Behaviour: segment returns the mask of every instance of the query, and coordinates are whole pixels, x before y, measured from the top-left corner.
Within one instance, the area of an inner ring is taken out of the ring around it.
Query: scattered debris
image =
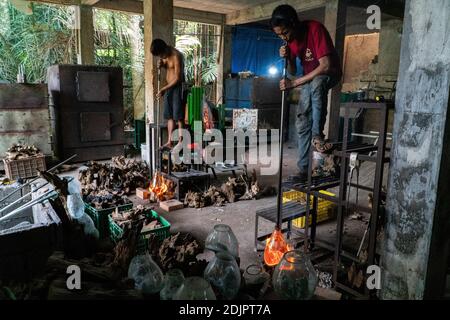
[[[112,193],[115,192],[122,193],[128,195],[135,191],[138,188],[148,188],[149,184],[150,171],[146,163],[144,162],[133,159],[127,159],[123,156],[113,157],[110,163],[102,163],[91,161],[87,164],[88,168],[79,172],[78,180],[80,181],[82,189],[82,193],[85,197],[95,191],[106,190]]]
[[[363,269],[358,270],[355,263],[353,262],[348,272],[348,281],[351,285],[352,287],[361,288],[362,285],[364,281]]]
[[[23,159],[40,155],[43,155],[41,151],[37,147],[33,145],[31,146],[19,144],[14,144],[7,150],[6,155],[6,159],[9,160],[16,160]]]
[[[360,253],[359,258],[360,262],[363,264],[367,262],[368,258],[368,251],[366,250],[364,250]]]
[[[350,219],[354,220],[358,220],[361,221],[363,217],[362,215],[358,213],[354,213],[354,214],[350,216]]]
[[[338,158],[332,154],[320,154],[323,159],[323,163],[318,166],[314,167],[312,173],[312,177],[322,177],[333,176],[335,175],[338,168]]]
[[[146,215],[146,213],[150,209],[140,205],[130,210],[119,212],[118,208],[112,213],[111,217],[119,227],[123,228],[127,227],[131,227],[136,222],[143,221],[143,225],[141,231],[142,232],[150,231],[151,230],[162,227],[162,225],[157,218],[150,215]]]
[[[149,240],[149,251],[155,261],[161,268],[163,272],[167,272],[170,269],[177,268],[183,271],[184,277],[195,276],[202,276],[207,264],[206,261],[197,259],[197,255],[203,251],[199,244],[191,234],[188,233],[184,234],[178,233],[166,239],[161,243],[156,239],[156,235],[151,234]]]
[[[128,272],[128,268],[132,258],[135,256],[138,242],[140,238],[140,234],[144,223],[144,221],[140,219],[138,220],[131,220],[131,224],[124,224],[124,231],[123,235],[117,244],[114,248],[114,259],[111,266],[115,273],[117,277],[126,277]]]
[[[87,195],[83,195],[83,201],[91,205],[96,209],[105,209],[119,206],[131,203],[131,200],[127,196],[123,195],[123,192],[113,191],[113,192],[106,190],[100,190],[98,191],[92,191]]]
[[[316,271],[318,275],[318,286],[321,288],[332,288],[333,286],[332,278],[332,274],[327,272],[324,272],[317,270]]]
[[[228,178],[228,181],[223,184],[220,188],[212,186],[205,192],[201,193],[197,192],[187,192],[185,199],[185,204],[193,208],[200,208],[211,205],[220,207],[226,204],[224,203],[233,203],[239,200],[245,200],[258,199],[265,196],[269,196],[275,194],[275,189],[272,187],[267,187],[261,190],[256,176],[256,172],[254,169],[250,179],[246,174],[242,175],[238,178]]]
[[[192,208],[201,208],[212,205],[217,206],[223,206],[226,202],[226,197],[224,193],[215,186],[211,186],[207,191],[202,193],[189,191],[187,192],[185,197],[184,204]]]

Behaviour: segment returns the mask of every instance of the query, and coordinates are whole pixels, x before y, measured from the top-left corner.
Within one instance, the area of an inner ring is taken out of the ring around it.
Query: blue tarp
[[[274,66],[278,72],[276,76],[280,77],[283,66],[283,59],[280,58],[279,53],[279,48],[283,45],[283,41],[271,31],[262,29],[243,27],[233,27],[232,36],[232,73],[237,73],[243,71],[250,71],[256,75],[261,76],[270,76],[269,69]],[[301,73],[301,66],[297,62],[299,74]]]

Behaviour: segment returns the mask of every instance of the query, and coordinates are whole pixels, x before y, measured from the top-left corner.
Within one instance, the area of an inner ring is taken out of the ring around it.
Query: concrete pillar
[[[156,150],[157,142],[155,139],[155,134],[151,134],[149,125],[157,123],[156,114],[158,104],[155,97],[157,92],[157,59],[153,57],[150,51],[150,46],[153,39],[159,38],[164,40],[168,45],[174,45],[173,24],[173,0],[144,0],[144,35],[145,65],[144,69],[145,77],[145,92],[146,118],[146,130],[148,150],[150,152],[149,159],[151,159],[152,169],[154,169],[157,151]],[[162,117],[162,101],[160,102],[161,110],[159,111],[160,119],[160,124]],[[160,78],[165,79],[165,75],[163,73]]]
[[[346,0],[330,0],[326,2],[325,9],[324,25],[327,29],[334,42],[335,47],[343,65],[343,59],[345,39],[345,31],[347,7]],[[328,97],[328,108],[327,120],[325,126],[325,130],[329,139],[334,140],[338,139],[339,121],[340,97],[342,85],[342,81],[332,89]]]
[[[77,58],[79,64],[90,65],[95,64],[94,45],[94,31],[93,14],[93,10],[91,6],[85,6],[81,5],[76,7],[77,28],[78,50],[78,54]]]
[[[450,210],[450,186],[448,182],[450,177],[450,124],[448,111],[449,103],[450,73],[450,30],[448,22],[450,18],[450,2],[446,0],[415,0],[406,2],[401,49],[399,78],[398,79],[389,182],[386,211],[387,219],[381,264],[382,270],[381,297],[385,299],[417,299],[442,297],[444,291],[447,266],[450,249]]]

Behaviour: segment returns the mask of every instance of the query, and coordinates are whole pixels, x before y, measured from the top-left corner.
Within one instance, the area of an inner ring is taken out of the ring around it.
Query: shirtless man
[[[175,126],[175,121],[177,121],[179,130],[183,127],[184,115],[183,90],[183,84],[185,80],[184,73],[184,68],[183,55],[176,49],[168,45],[162,39],[154,39],[151,45],[151,53],[155,56],[159,57],[158,68],[164,68],[167,70],[166,75],[166,85],[161,88],[157,95],[158,99],[164,97],[163,103],[164,107],[164,117],[168,122],[168,142],[160,148],[172,148],[172,136]],[[181,133],[180,131],[179,144],[181,141]]]

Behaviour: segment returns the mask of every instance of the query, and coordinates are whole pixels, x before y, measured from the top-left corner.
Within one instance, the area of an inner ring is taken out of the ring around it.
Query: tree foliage
[[[33,14],[27,15],[17,10],[7,0],[0,0],[0,17],[2,21],[2,26],[0,30],[0,80],[11,82],[15,83],[19,65],[23,65],[29,82],[36,83],[44,82],[46,79],[46,70],[48,66],[57,63],[70,63],[74,60],[73,51],[75,40],[73,31],[70,27],[73,15],[73,11],[68,7],[59,8],[55,6],[32,4]]]

